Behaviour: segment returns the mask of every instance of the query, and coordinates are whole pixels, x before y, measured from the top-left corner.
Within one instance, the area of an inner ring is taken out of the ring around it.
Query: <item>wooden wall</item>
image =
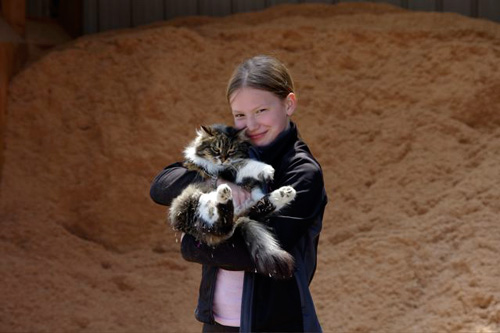
[[[274,5],[285,3],[328,3],[333,4],[343,2],[359,2],[366,1],[386,3],[413,10],[449,12],[457,13],[467,16],[484,18],[500,22],[500,0],[84,0],[84,30],[85,34],[125,27],[132,27],[157,21],[169,19],[180,16],[195,15],[222,16],[229,15],[234,13],[261,10]]]
[[[0,19],[0,182],[1,180],[1,173],[4,159],[3,154],[5,144],[4,141],[4,136],[6,125],[7,103],[7,96],[9,81],[16,72],[20,70],[27,56],[27,50],[23,39],[25,31],[25,0],[0,0],[0,6],[1,12]]]
[[[286,3],[326,3],[333,4],[343,2],[358,2],[367,1],[383,3],[387,3],[411,10],[449,12],[458,13],[467,16],[489,19],[500,23],[500,0],[27,0],[27,17],[44,17],[57,15],[65,17],[66,24],[63,24],[71,35],[80,34],[88,34],[113,29],[133,27],[180,16],[196,15],[223,16],[235,13],[261,10],[274,5]],[[69,23],[74,26],[68,28]]]

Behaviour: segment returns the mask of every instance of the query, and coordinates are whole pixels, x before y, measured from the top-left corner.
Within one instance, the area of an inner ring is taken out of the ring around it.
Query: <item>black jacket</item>
[[[323,215],[327,199],[320,165],[314,158],[306,144],[300,139],[295,125],[291,122],[291,128],[281,133],[275,141],[266,147],[253,147],[253,153],[259,160],[272,165],[275,169],[274,181],[270,185],[270,191],[285,185],[293,186],[297,192],[295,200],[288,206],[265,221],[273,230],[282,247],[294,256],[296,268],[293,278],[286,280],[277,280],[255,273],[255,267],[242,237],[237,233],[230,239],[214,248],[199,243],[191,236],[187,235],[183,238],[181,249],[184,259],[202,264],[202,278],[200,287],[198,304],[195,314],[199,322],[214,323],[212,308],[216,276],[219,267],[229,270],[245,270],[240,332],[273,331],[297,331],[316,332],[321,330],[309,289],[316,267],[317,248]],[[153,181],[150,193],[153,200],[159,204],[168,205],[188,184],[202,180],[195,172],[186,170],[180,163],[175,163],[164,169]]]

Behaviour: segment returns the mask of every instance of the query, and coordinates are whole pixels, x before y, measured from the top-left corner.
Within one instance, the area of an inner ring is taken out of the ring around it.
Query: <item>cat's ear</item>
[[[249,140],[248,136],[246,134],[246,128],[243,128],[236,131],[236,133],[237,137],[242,140]]]
[[[205,135],[213,136],[213,132],[211,128],[207,126],[202,125],[201,127],[202,133],[207,134]]]

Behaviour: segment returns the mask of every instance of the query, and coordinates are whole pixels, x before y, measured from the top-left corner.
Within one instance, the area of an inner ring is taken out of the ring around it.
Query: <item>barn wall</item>
[[[65,20],[79,27],[79,34],[89,34],[114,29],[127,28],[182,16],[196,15],[223,16],[235,13],[261,10],[274,5],[286,3],[324,3],[333,4],[343,2],[360,2],[368,0],[81,0],[75,1],[53,0],[27,0],[27,17],[43,17],[59,15],[73,16]],[[371,0],[371,2],[386,3],[412,10],[425,11],[452,12],[468,16],[489,19],[500,23],[500,0]],[[64,3],[64,9],[60,9]]]

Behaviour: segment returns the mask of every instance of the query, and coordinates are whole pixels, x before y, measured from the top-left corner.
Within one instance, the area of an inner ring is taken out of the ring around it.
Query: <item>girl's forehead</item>
[[[268,91],[253,88],[245,87],[237,90],[233,93],[230,99],[230,104],[233,111],[245,111],[261,107],[262,106],[274,103],[279,102],[279,98],[272,93]]]

